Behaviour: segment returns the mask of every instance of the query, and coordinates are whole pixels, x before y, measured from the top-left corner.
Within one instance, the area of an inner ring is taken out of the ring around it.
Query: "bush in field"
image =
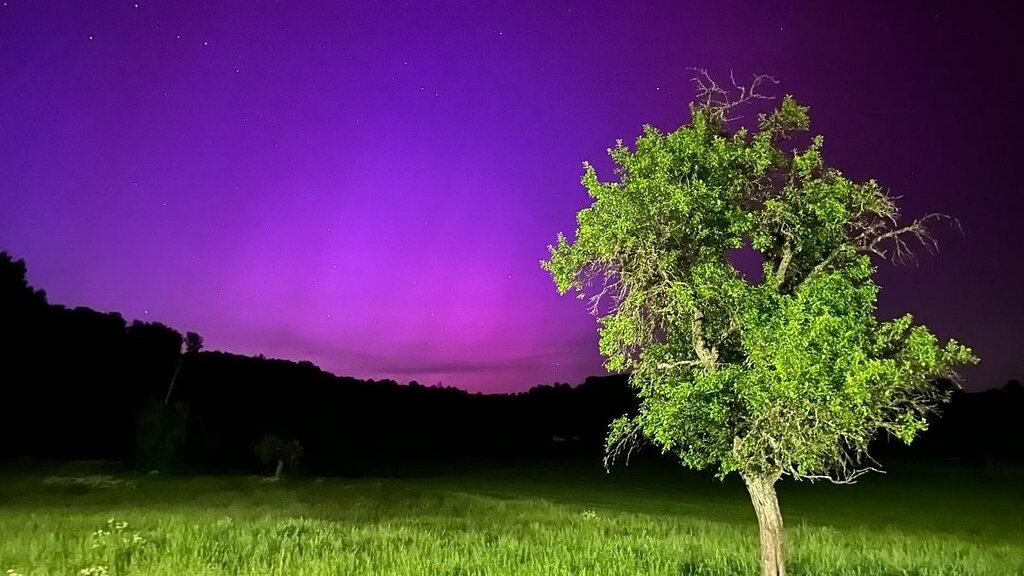
[[[144,409],[140,417],[137,439],[137,447],[136,464],[142,470],[158,470],[164,472],[177,472],[185,466],[182,453],[188,432],[190,413],[190,406],[184,402],[177,402],[168,405],[157,401],[151,401]]]
[[[279,480],[286,464],[293,469],[297,466],[303,454],[302,446],[297,440],[285,441],[274,435],[270,435],[263,438],[255,448],[255,453],[262,463],[267,464],[276,463],[274,479]]]

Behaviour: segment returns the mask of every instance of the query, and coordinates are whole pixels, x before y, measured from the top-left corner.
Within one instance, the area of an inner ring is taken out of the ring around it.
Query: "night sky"
[[[920,252],[916,267],[879,266],[880,316],[910,312],[944,339],[954,337],[973,347],[983,363],[964,371],[966,388],[979,391],[1024,376],[1024,336],[1021,153],[1021,18],[963,3],[856,3],[590,2],[216,2],[5,0],[0,7],[0,248],[28,263],[30,282],[57,304],[85,306],[202,333],[207,348],[313,362],[340,375],[457,386],[472,391],[514,391],[602,374],[595,322],[581,301],[559,295],[539,264],[558,231],[574,231],[576,212],[590,203],[579,181],[584,159],[595,164],[604,180],[612,177],[605,150],[619,138],[631,143],[646,122],[669,132],[688,120],[692,67],[704,68],[721,80],[766,72],[781,80],[775,94],[791,93],[811,107],[813,130],[824,134],[826,159],[855,179],[875,178],[898,197],[908,218],[936,210],[959,218],[965,234],[938,224],[939,255]]]

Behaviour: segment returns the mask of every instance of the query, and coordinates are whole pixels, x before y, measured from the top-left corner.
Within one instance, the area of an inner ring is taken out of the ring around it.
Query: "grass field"
[[[631,467],[603,475],[595,462],[553,467],[522,467],[416,479],[293,479],[274,484],[247,477],[164,478],[149,476],[97,476],[78,470],[0,475],[0,576],[85,575],[514,575],[757,575],[758,541],[753,512],[741,485],[677,471]],[[852,487],[782,482],[780,489],[791,575],[1024,575],[1024,474],[1019,470],[912,469],[871,477]]]

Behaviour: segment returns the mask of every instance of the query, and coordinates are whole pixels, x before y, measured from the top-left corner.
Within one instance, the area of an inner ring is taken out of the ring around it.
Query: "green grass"
[[[603,575],[758,574],[756,521],[741,485],[679,472],[621,469],[608,476],[587,464],[559,469],[523,467],[457,476],[396,480],[300,479],[271,484],[244,477],[157,478],[124,476],[120,482],[54,480],[45,474],[0,475],[0,575],[296,575]],[[1024,574],[1024,495],[1020,491],[1022,473],[926,469],[893,473],[844,487],[783,482],[780,486],[791,575],[934,575],[1007,576]]]

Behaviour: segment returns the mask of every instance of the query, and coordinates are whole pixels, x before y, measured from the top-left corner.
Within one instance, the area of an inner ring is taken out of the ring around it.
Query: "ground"
[[[757,574],[757,524],[742,484],[677,470],[639,465],[604,474],[597,463],[580,462],[553,466],[521,466],[408,479],[289,478],[274,484],[257,477],[175,477],[61,469],[0,473],[0,575],[333,575],[602,575]],[[1024,494],[1019,491],[1024,470],[1006,467],[981,469],[900,467],[852,486],[782,482],[780,492],[792,575],[1024,575]]]

